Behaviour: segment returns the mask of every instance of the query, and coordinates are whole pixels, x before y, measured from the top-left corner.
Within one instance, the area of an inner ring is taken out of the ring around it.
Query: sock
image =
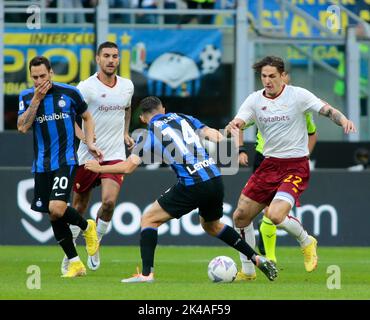
[[[300,243],[301,247],[304,247],[311,243],[311,241],[307,233],[303,228],[299,221],[295,218],[291,216],[288,215],[283,221],[283,222],[277,225],[277,228],[282,229],[286,231],[291,235],[296,238],[299,243]]]
[[[224,225],[223,229],[221,231],[217,236],[219,239],[223,241],[230,246],[234,248],[245,255],[247,257],[255,264],[256,262],[255,257],[257,254],[250,245],[246,243],[239,235],[234,229],[227,225]]]
[[[276,244],[276,237],[277,239],[276,232],[277,228],[276,227],[270,219],[265,216],[264,216],[262,220],[262,225],[261,223],[260,230],[261,236],[263,240],[265,250],[265,254],[268,259],[275,262],[277,261],[275,252]]]
[[[77,210],[69,206],[68,206],[62,218],[61,219],[67,223],[73,225],[79,226],[82,230],[86,231],[88,224],[86,220],[79,214]]]
[[[109,226],[110,222],[110,221],[107,222],[99,218],[97,220],[97,234],[99,242],[100,242],[102,238],[106,232]]]
[[[80,260],[79,256],[77,256],[71,259],[69,259],[69,262],[75,262],[80,261]]]
[[[146,228],[141,231],[140,246],[141,255],[142,261],[142,273],[144,276],[148,276],[151,272],[154,272],[154,254],[157,243],[158,237],[158,230],[153,228],[147,227],[149,228]]]
[[[75,225],[70,225],[69,227],[72,233],[74,245],[76,245],[76,240],[78,237],[81,230],[80,227],[79,227]]]
[[[241,237],[250,247],[254,249],[256,244],[254,232],[253,222],[250,225],[244,228],[235,228],[238,233],[239,233]],[[255,273],[255,268],[253,262],[244,254],[240,252],[239,253],[240,258],[242,265],[242,272],[248,275],[256,274]]]
[[[78,256],[76,249],[73,243],[72,235],[71,231],[68,226],[62,219],[59,219],[55,221],[51,221],[51,223],[55,238],[60,246],[61,246],[63,250],[68,258],[69,259],[76,258],[74,257]]]

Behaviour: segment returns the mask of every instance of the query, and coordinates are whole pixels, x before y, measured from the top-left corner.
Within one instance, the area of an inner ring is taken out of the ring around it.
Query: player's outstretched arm
[[[357,131],[355,126],[353,122],[345,117],[341,112],[328,104],[327,104],[321,108],[319,112],[320,114],[329,118],[330,119],[339,126],[341,126],[346,134]]]
[[[140,157],[139,157],[134,154],[133,154],[128,157],[126,161],[117,163],[112,165],[107,165],[101,166],[98,161],[95,160],[91,160],[87,161],[85,165],[85,169],[98,173],[104,173],[121,174],[119,173],[127,174],[131,173],[138,167],[141,162],[141,161]]]
[[[222,140],[226,138],[217,130],[216,129],[205,126],[200,131],[200,135],[201,137],[216,143],[221,141]]]

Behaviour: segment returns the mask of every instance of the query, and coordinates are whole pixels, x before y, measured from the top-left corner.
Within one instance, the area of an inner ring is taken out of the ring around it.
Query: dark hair
[[[31,71],[31,67],[35,66],[39,66],[43,64],[44,64],[48,71],[52,70],[51,69],[51,65],[50,62],[46,57],[42,56],[37,56],[33,58],[32,58],[30,62],[29,63],[29,71]]]
[[[157,97],[153,96],[148,96],[140,101],[139,105],[139,109],[140,107],[142,113],[152,113],[154,109],[155,110],[159,108],[158,107],[162,105],[162,104],[161,100]]]
[[[253,65],[253,69],[258,72],[261,73],[262,68],[266,66],[271,66],[276,67],[278,71],[280,74],[284,72],[285,71],[285,67],[284,62],[280,57],[270,56],[266,56],[261,60],[257,62]]]
[[[107,41],[102,43],[101,43],[98,48],[97,53],[97,55],[100,55],[101,51],[105,48],[116,48],[118,51],[118,47],[116,43]]]

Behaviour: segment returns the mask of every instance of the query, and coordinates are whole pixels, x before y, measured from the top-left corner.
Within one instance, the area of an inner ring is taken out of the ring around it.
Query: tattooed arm
[[[329,118],[330,119],[339,126],[343,128],[345,133],[348,134],[352,132],[356,132],[356,128],[354,124],[351,120],[349,120],[338,110],[328,104],[327,104],[321,108],[319,112],[319,114],[320,114]]]
[[[50,81],[46,81],[40,85],[36,88],[35,87],[35,92],[30,104],[30,105],[24,113],[18,117],[17,123],[17,127],[19,132],[26,133],[32,126],[38,109],[41,102],[44,98],[47,92],[51,87],[52,85]]]

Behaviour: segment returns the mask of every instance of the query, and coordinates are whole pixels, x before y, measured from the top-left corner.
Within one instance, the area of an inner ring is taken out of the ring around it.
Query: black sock
[[[141,254],[142,262],[142,274],[145,276],[149,275],[154,269],[154,254],[157,243],[158,237],[158,233],[157,229],[150,228],[146,228],[141,232],[140,245]]]
[[[86,229],[88,225],[87,221],[79,214],[77,210],[69,206],[68,206],[62,218],[61,219],[65,222],[72,225],[76,225],[80,227],[83,231],[86,230]]]
[[[223,241],[230,246],[234,248],[248,257],[248,259],[252,260],[252,261],[255,265],[256,263],[255,257],[257,254],[240,236],[234,229],[227,225],[225,225],[223,229],[217,236],[219,239]]]
[[[59,219],[55,221],[51,221],[51,223],[53,230],[55,238],[69,259],[71,259],[77,256],[78,256],[76,249],[73,242],[73,239],[71,231],[69,227],[65,222],[60,219]]]

